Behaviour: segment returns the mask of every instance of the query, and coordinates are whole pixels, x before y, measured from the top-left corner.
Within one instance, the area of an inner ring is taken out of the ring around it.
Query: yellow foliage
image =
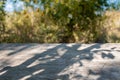
[[[107,11],[105,14],[106,18],[104,22],[104,28],[106,29],[104,29],[106,33],[107,37],[106,35],[107,38],[107,41],[110,42],[120,42],[120,12],[118,11]]]

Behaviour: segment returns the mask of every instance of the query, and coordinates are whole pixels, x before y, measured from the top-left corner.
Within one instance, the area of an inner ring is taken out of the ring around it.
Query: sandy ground
[[[120,44],[114,44],[110,43],[106,44],[76,44],[72,43],[74,44],[0,44],[0,80],[120,80]]]

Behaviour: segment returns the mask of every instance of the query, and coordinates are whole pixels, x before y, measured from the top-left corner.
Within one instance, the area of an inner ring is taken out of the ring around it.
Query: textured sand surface
[[[0,44],[0,80],[120,80],[120,44],[114,44],[110,43],[106,44],[76,44],[72,43],[74,44]]]

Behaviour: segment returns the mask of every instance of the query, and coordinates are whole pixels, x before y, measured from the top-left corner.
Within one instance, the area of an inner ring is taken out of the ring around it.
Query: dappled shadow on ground
[[[97,71],[89,70],[89,75],[99,76],[97,80],[120,80],[120,62],[116,62],[114,63],[110,63],[105,65],[104,68],[99,71]]]
[[[9,65],[0,70],[0,80],[78,80],[82,79],[85,80],[85,79],[89,80],[89,75],[91,74],[96,76],[96,72],[95,74],[94,71],[86,67],[89,65],[91,65],[91,62],[95,59],[95,55],[100,55],[101,59],[113,59],[116,57],[111,53],[112,48],[111,50],[104,50],[100,49],[102,45],[102,44],[80,45],[76,44],[70,44],[72,45],[66,44],[57,44],[59,45],[52,44],[56,46],[52,47],[49,46],[51,45],[45,44],[47,45],[42,45],[46,47],[44,51],[42,52],[40,51],[43,49],[38,47],[41,47],[38,45],[36,46],[32,44],[33,45],[24,45],[23,47],[16,50],[12,52],[8,53],[7,57],[8,56],[11,56],[17,54],[19,54],[19,52],[26,50],[28,54],[30,51],[30,49],[40,49],[35,52],[34,53],[33,57],[30,58],[26,60],[22,63],[18,65],[14,66]],[[1,51],[2,49],[6,50],[9,49],[13,49],[17,47],[19,47],[19,45],[17,46],[9,46],[8,44],[9,47],[1,47]],[[102,76],[97,79],[100,80],[103,75],[100,74],[98,74]],[[88,72],[83,71],[87,69],[89,69]],[[84,61],[86,61],[89,63],[84,63]],[[84,73],[86,74],[88,75],[84,75]],[[18,56],[20,55],[16,55]],[[49,47],[51,48],[48,48]]]

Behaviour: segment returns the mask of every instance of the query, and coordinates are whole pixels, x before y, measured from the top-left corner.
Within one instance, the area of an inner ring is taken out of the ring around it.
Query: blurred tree
[[[101,13],[105,8],[106,7],[108,8],[110,6],[107,1],[108,0],[21,0],[23,1],[27,4],[25,5],[28,6],[34,7],[34,6],[30,4],[32,3],[36,4],[40,3],[41,4],[37,6],[43,6],[43,10],[44,16],[47,16],[47,20],[49,18],[52,22],[53,20],[53,24],[55,24],[61,28],[62,30],[63,28],[64,33],[65,33],[63,37],[61,42],[71,42],[69,41],[72,37],[73,42],[75,41],[74,32],[75,34],[76,30],[80,32],[78,33],[82,33],[84,31],[88,33],[88,34],[85,34],[91,37],[87,39],[89,40],[87,41],[90,41],[90,39],[95,39],[93,40],[97,39],[98,35],[98,29],[100,29],[98,22],[97,24],[97,19],[101,17]],[[92,33],[91,36],[89,33]]]
[[[111,6],[110,5],[107,1],[109,0],[20,0],[22,1],[26,4],[25,9],[23,12],[24,13],[18,12],[14,12],[14,15],[17,15],[16,19],[19,19],[14,21],[15,25],[14,26],[19,30],[16,32],[20,33],[21,37],[20,39],[24,38],[23,35],[23,34],[30,37],[29,40],[33,34],[30,33],[33,32],[29,29],[32,29],[32,31],[34,26],[34,29],[36,25],[37,29],[39,27],[41,27],[41,31],[42,33],[42,28],[47,28],[46,34],[47,34],[51,31],[47,30],[51,28],[50,26],[59,27],[59,30],[56,30],[57,35],[59,38],[60,39],[59,42],[74,42],[79,41],[83,39],[86,40],[83,42],[95,42],[99,37],[101,33],[101,25],[100,21],[102,21],[102,13]],[[23,29],[24,27],[25,29],[24,30],[29,30],[23,32]],[[15,4],[17,1],[18,0],[14,0]],[[24,43],[26,41],[25,39]],[[44,37],[46,37],[45,35]],[[36,16],[38,17],[35,17]],[[38,24],[39,23],[41,24]],[[27,26],[24,26],[25,25]],[[42,24],[42,27],[41,26]],[[44,27],[43,26],[44,24]],[[29,32],[30,31],[32,32]],[[60,32],[57,32],[58,31]]]
[[[4,22],[5,16],[4,7],[6,0],[1,0],[0,3],[0,43],[2,41],[3,37],[2,36],[4,35],[2,35],[5,31],[5,27]]]
[[[5,18],[3,18],[5,14],[4,10],[4,6],[6,1],[5,0],[1,0],[0,3],[0,21],[4,19]]]
[[[63,35],[65,35],[63,39],[65,43],[66,42],[70,42],[68,41],[72,39],[74,40],[73,33],[77,30],[75,29],[79,29],[79,32],[86,31],[91,32],[89,33],[93,33],[91,39],[94,38],[96,38],[98,36],[97,33],[97,29],[99,29],[99,28],[96,24],[96,19],[99,19],[97,18],[101,16],[96,14],[98,13],[96,12],[103,11],[104,7],[102,6],[110,6],[107,4],[107,0],[41,0],[41,4],[44,5],[44,11],[47,16],[49,16],[50,19],[57,25],[62,26],[59,28],[65,27],[66,29],[66,34]],[[90,24],[95,24],[91,26],[90,25]]]

